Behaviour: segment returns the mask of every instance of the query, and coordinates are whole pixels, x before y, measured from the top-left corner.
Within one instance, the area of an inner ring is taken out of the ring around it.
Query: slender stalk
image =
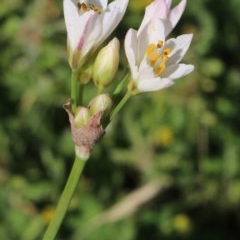
[[[118,104],[113,110],[111,114],[110,115],[110,120],[114,119],[113,118],[120,110],[125,104],[131,96],[131,93],[129,92],[127,92]]]
[[[72,71],[71,82],[71,98],[72,110],[73,114],[74,114],[77,107],[78,97],[78,88],[77,75],[77,71],[75,70]]]
[[[85,84],[78,83],[77,90],[77,105],[82,105],[83,98],[84,86]]]
[[[114,91],[113,95],[114,94],[116,94],[120,93],[125,83],[129,78],[130,72],[129,74],[128,70],[126,70],[123,75],[123,76],[122,80],[118,81],[120,82]]]
[[[72,197],[75,189],[79,180],[79,178],[84,168],[85,162],[87,161],[77,158],[76,156],[73,166],[66,184],[59,201],[55,212],[53,217],[47,229],[43,238],[43,240],[51,240],[55,239],[56,236],[62,222],[66,213]]]

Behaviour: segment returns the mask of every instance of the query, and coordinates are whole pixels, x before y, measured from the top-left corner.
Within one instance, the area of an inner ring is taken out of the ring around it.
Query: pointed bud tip
[[[92,100],[89,104],[89,111],[91,115],[93,115],[99,112],[104,112],[105,114],[105,115],[111,110],[112,106],[113,105],[112,100],[108,94],[101,94],[92,99]]]
[[[117,71],[119,63],[119,52],[120,44],[118,39],[117,38],[113,38],[108,44],[100,50],[94,63],[93,70],[93,80],[95,84],[98,88],[103,89],[107,87],[111,84],[114,77]]]

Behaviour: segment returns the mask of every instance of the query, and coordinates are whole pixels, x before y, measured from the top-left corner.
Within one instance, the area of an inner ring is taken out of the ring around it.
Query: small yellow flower
[[[171,143],[173,139],[173,133],[170,127],[166,126],[165,126],[163,127],[162,127],[158,130],[157,131],[155,137],[155,143],[157,146],[161,146],[165,147],[171,144]]]
[[[52,206],[47,206],[47,207],[43,209],[42,213],[42,217],[44,222],[46,225],[49,224],[54,214],[55,210],[56,209]]]
[[[136,12],[139,11],[140,11],[144,10],[146,6],[150,4],[153,1],[151,0],[140,0],[142,1],[136,0],[130,0],[129,5],[129,9]]]
[[[192,227],[191,219],[185,214],[178,214],[174,217],[173,222],[173,223],[175,230],[181,234],[187,234],[191,231]]]

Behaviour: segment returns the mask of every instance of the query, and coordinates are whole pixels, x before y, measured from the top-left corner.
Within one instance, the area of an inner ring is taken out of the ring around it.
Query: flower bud
[[[85,84],[88,83],[92,76],[92,73],[93,65],[89,64],[89,65],[82,69],[82,68],[79,69],[77,78],[78,82],[83,83],[81,84]]]
[[[104,114],[109,113],[113,105],[112,100],[108,94],[102,94],[97,96],[93,99],[91,101],[89,104],[89,111],[91,116],[96,114],[97,113],[101,111],[104,111]]]
[[[119,63],[119,50],[120,44],[118,39],[117,38],[113,38],[108,44],[108,45],[101,49],[98,54],[94,63],[93,72],[93,80],[95,84],[98,88],[103,89],[109,86],[111,83],[117,71]]]
[[[86,125],[86,124],[88,121],[90,117],[90,114],[88,108],[82,107],[81,106],[76,109],[76,114],[74,119],[75,125],[78,129],[79,128],[83,126]]]

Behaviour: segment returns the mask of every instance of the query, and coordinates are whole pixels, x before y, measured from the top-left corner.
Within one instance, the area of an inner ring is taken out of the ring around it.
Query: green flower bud
[[[95,84],[98,88],[103,89],[109,86],[111,83],[117,71],[119,63],[119,50],[120,44],[118,39],[117,38],[113,38],[108,44],[108,45],[101,49],[98,54],[94,63],[93,70],[93,80]]]
[[[83,126],[85,126],[88,121],[90,117],[90,114],[88,108],[82,107],[81,106],[76,109],[76,114],[74,119],[75,125],[78,129],[79,128]]]
[[[92,116],[101,111],[104,111],[104,115],[108,114],[110,111],[113,105],[112,100],[108,94],[102,94],[95,97],[95,98],[90,101],[88,108],[89,106],[89,112],[91,116]]]

